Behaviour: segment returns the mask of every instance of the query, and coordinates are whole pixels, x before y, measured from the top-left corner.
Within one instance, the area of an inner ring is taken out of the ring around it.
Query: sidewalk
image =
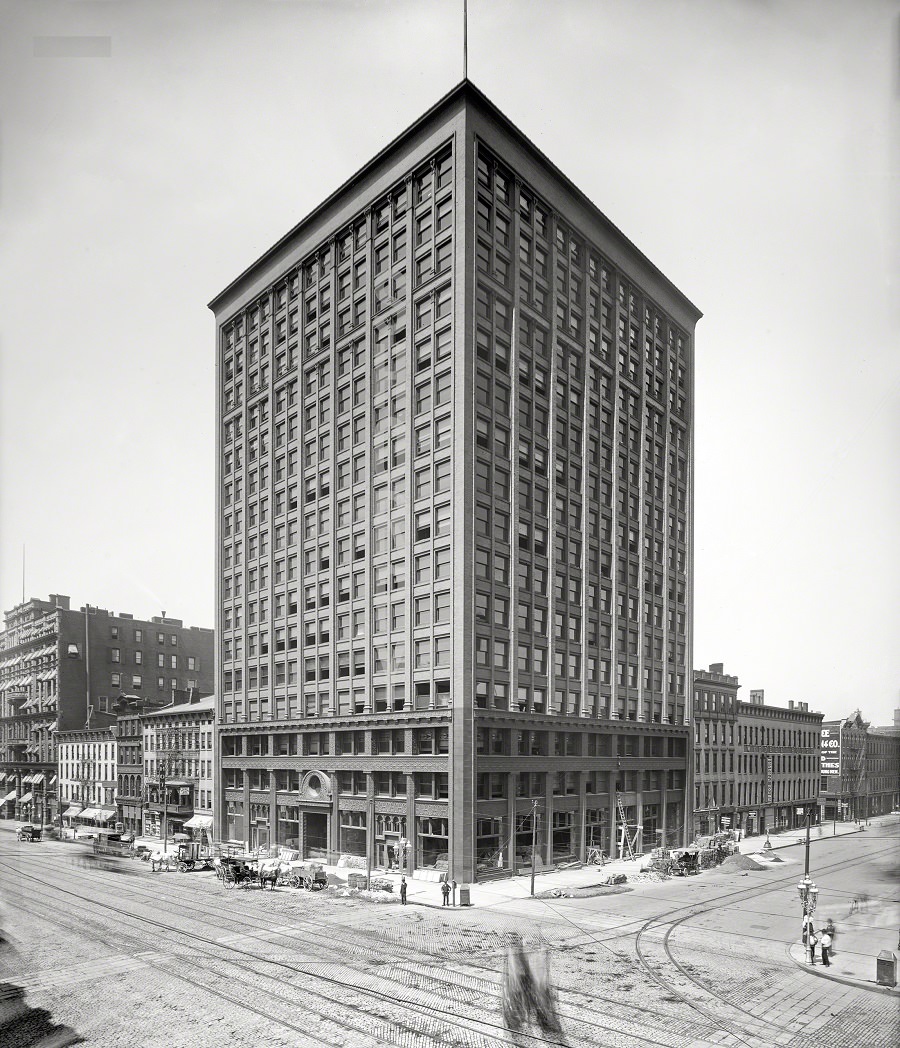
[[[900,997],[900,987],[881,986],[877,984],[877,957],[853,952],[840,951],[832,957],[830,967],[825,967],[818,956],[815,964],[811,965],[806,958],[806,952],[802,944],[798,942],[789,946],[789,955],[796,965],[812,975],[840,983]]]

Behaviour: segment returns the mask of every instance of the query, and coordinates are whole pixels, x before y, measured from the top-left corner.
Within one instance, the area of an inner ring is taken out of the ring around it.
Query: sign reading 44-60
[[[820,775],[840,775],[841,767],[841,751],[840,728],[822,728],[821,733]]]

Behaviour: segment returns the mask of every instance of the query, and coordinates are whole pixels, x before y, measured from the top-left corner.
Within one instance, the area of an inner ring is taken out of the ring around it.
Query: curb
[[[825,971],[823,965],[810,965],[805,959],[805,951],[800,944],[794,943],[787,946],[787,954],[797,967],[807,973],[822,979],[865,990],[890,996],[900,996],[900,988],[881,986],[873,982],[835,974]],[[795,954],[795,950],[799,951],[803,950],[803,959],[798,958]]]

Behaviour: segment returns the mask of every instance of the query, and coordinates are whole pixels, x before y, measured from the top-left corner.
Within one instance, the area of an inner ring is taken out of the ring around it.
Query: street
[[[268,1046],[494,1045],[511,1043],[502,1026],[499,1002],[505,950],[513,932],[521,935],[528,950],[546,944],[568,1045],[763,1046],[893,1046],[897,1041],[898,996],[825,979],[796,965],[787,951],[800,932],[796,884],[803,873],[803,848],[787,849],[774,869],[747,871],[732,863],[694,877],[640,885],[634,891],[568,899],[509,899],[499,886],[493,902],[466,909],[370,900],[284,888],[226,891],[210,872],[152,874],[147,864],[129,860],[104,863],[73,842],[18,843],[6,827],[0,834],[0,871],[4,926],[17,945],[1,978],[25,988],[28,1002],[77,1030],[90,1045],[218,1046],[264,1043]],[[819,914],[838,925],[836,974],[842,957],[895,948],[900,917],[897,818],[850,837],[813,839],[810,871],[820,888]],[[849,915],[852,899],[866,893],[868,909]],[[522,1046],[552,1041],[519,1037]]]

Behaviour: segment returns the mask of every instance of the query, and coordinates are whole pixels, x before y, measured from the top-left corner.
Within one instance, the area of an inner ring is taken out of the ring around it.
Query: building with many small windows
[[[900,732],[890,728],[872,728],[859,710],[847,717],[824,722],[822,726],[822,791],[824,799],[824,817],[829,820],[846,821],[867,819],[872,816],[888,813],[900,807]]]
[[[101,715],[97,718],[107,722],[105,727],[89,727],[78,730],[56,732],[60,804],[59,819],[60,828],[71,827],[76,833],[90,833],[100,827],[112,828],[119,821],[116,800],[117,739],[108,715]]]
[[[692,592],[693,333],[700,311],[468,80],[454,89],[216,296],[218,404],[217,559],[219,818],[220,834],[256,845],[293,842],[309,856],[355,855],[430,877],[447,871],[459,881],[513,870],[530,856],[533,830],[541,862],[584,856],[587,845],[618,846],[623,824],[640,848],[683,840],[687,832]]]
[[[162,837],[164,822],[166,836],[192,830],[212,836],[214,803],[214,697],[192,694],[187,701],[174,703],[160,709],[144,712],[142,719],[143,747],[144,819],[142,833],[149,837]]]
[[[803,826],[807,809],[813,809],[812,822],[819,822],[819,737],[823,714],[808,710],[808,703],[789,701],[787,708],[767,706],[763,689],[751,690],[748,702],[738,699],[739,677],[725,673],[723,663],[715,663],[706,670],[694,671],[694,760],[693,779],[694,801],[693,826],[695,835],[705,835],[724,828],[738,829],[746,835]]]
[[[5,628],[0,634],[0,816],[56,824],[62,807],[67,808],[72,795],[60,791],[57,773],[57,734],[110,724],[113,703],[123,691],[164,700],[176,690],[192,687],[210,693],[213,676],[213,630],[184,626],[181,620],[162,616],[144,620],[89,605],[72,610],[69,596],[53,595],[47,600],[33,598],[5,613]]]

